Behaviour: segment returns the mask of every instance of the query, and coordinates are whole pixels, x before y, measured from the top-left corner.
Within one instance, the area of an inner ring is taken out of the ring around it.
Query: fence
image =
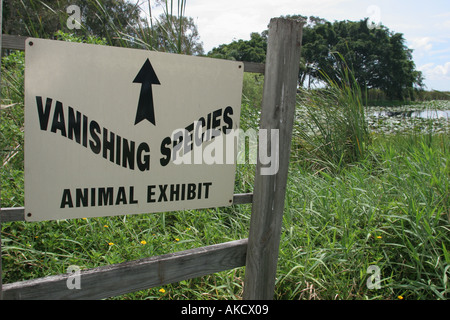
[[[252,204],[249,238],[158,256],[85,270],[79,273],[82,290],[69,290],[66,283],[71,274],[62,274],[35,279],[0,285],[0,290],[3,299],[101,299],[172,283],[239,267],[246,266],[243,299],[272,299],[274,290],[287,178],[295,105],[296,88],[302,37],[302,22],[281,18],[275,18],[270,21],[266,64],[244,63],[244,72],[265,73],[265,78],[260,125],[260,129],[279,129],[279,171],[273,175],[261,175],[260,171],[264,167],[258,158],[256,169],[254,190],[253,194],[235,194],[233,201],[234,205]],[[26,37],[3,35],[1,41],[1,48],[24,50]],[[0,222],[24,220],[24,208],[1,208],[0,213]]]

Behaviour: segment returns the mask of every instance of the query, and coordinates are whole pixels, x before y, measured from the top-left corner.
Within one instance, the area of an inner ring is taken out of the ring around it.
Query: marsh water
[[[397,111],[392,111],[384,110],[382,111],[375,111],[369,112],[369,115],[372,115],[376,117],[397,117],[418,118],[428,119],[445,118],[450,118],[450,110],[419,110]]]
[[[391,133],[406,132],[410,131],[419,132],[421,131],[428,132],[450,134],[450,101],[431,101],[414,104],[416,105],[406,105],[395,107],[368,107],[366,110],[366,115],[370,129],[376,132]]]

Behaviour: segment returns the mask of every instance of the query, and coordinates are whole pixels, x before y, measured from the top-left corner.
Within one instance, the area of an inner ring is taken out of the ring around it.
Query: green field
[[[448,276],[450,272],[449,207],[450,140],[447,133],[431,135],[417,132],[413,134],[373,135],[373,142],[367,158],[334,172],[329,170],[312,170],[301,161],[291,161],[279,259],[275,298],[280,299],[407,299],[447,299],[449,295]],[[64,273],[69,265],[77,265],[84,269],[214,244],[247,237],[250,214],[250,204],[227,208],[89,219],[80,219],[33,223],[17,222],[4,223],[2,227],[4,283]],[[245,267],[127,295],[118,298],[125,299],[236,299],[241,298]],[[7,205],[21,205],[23,176],[4,167],[2,171],[2,202]],[[254,165],[238,165],[235,193],[252,191]],[[379,266],[381,273],[381,288],[371,290],[366,286],[370,275],[366,269],[371,265]]]
[[[449,118],[415,120],[403,117],[370,118],[371,109],[359,108],[353,91],[343,94],[330,90],[318,97],[310,96],[311,105],[304,105],[306,93],[300,93],[298,102],[282,231],[275,294],[275,299],[411,299],[448,299],[450,291],[448,280],[450,273],[450,151]],[[63,273],[73,264],[85,269],[205,246],[248,237],[251,205],[240,205],[226,208],[45,222],[10,222],[2,224],[3,284]],[[2,155],[1,184],[2,207],[23,206],[23,85],[17,77],[5,75],[2,100],[1,123]],[[243,267],[232,270],[113,298],[118,299],[241,299],[245,272]],[[242,129],[257,128],[259,111],[255,102],[260,101],[260,79],[245,77],[241,122]],[[235,193],[253,192],[255,164],[239,164],[236,173]],[[446,101],[417,102],[413,109],[450,110],[450,102]],[[380,284],[374,288],[369,267],[374,265],[380,273]],[[339,106],[354,104],[349,113],[331,107],[336,100]],[[9,56],[7,60],[20,71],[22,59]],[[412,109],[409,105],[390,110]]]

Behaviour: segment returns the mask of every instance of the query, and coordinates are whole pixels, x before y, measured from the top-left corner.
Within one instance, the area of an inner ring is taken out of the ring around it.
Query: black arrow
[[[142,83],[140,94],[136,116],[135,125],[144,119],[146,119],[155,125],[156,125],[155,120],[153,98],[152,88],[152,84],[160,85],[159,80],[148,58],[147,59],[134,79],[133,83]]]

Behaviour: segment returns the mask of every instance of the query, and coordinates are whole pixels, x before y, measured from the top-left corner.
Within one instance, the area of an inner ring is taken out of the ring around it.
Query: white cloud
[[[450,80],[450,62],[446,62],[445,64],[439,65],[435,65],[435,63],[428,63],[419,67],[418,69],[423,72],[423,73],[426,78],[426,79],[433,80]]]
[[[346,2],[351,2],[354,0],[279,0],[275,1],[271,0],[229,0],[225,1],[197,0],[190,0],[186,8],[186,15],[195,18],[201,39],[204,43],[204,47],[206,52],[219,45],[240,39],[249,39],[252,32],[261,32],[266,30],[271,18],[290,14],[315,15],[323,17],[325,12],[328,12],[330,16],[341,5]],[[361,12],[361,19],[366,13],[365,7]]]
[[[428,63],[423,65],[418,68],[418,70],[422,71],[425,78],[425,83],[428,90],[435,90],[448,91],[450,87],[450,62],[447,62],[443,64]]]
[[[422,37],[418,38],[413,38],[409,41],[411,41],[410,48],[416,50],[430,51],[432,48],[432,44],[431,42],[433,41],[431,37]]]
[[[441,18],[450,17],[450,11],[442,13],[441,13],[431,16],[434,18]]]
[[[440,27],[449,29],[450,27],[450,20],[446,20],[441,23],[437,25]]]

